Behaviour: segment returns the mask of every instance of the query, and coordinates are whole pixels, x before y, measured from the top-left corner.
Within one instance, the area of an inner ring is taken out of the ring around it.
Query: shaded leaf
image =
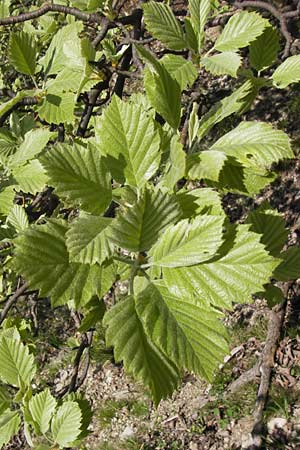
[[[45,297],[50,295],[52,304],[54,306],[65,304],[71,300],[74,300],[76,306],[86,304],[94,294],[101,297],[110,287],[114,280],[115,276],[113,268],[109,265],[101,267],[97,264],[92,265],[69,262],[69,256],[65,242],[65,234],[67,230],[67,226],[63,221],[55,220],[49,220],[45,225],[35,225],[28,228],[16,239],[15,266],[18,272],[23,274],[32,289],[40,289],[40,296]]]
[[[182,368],[191,371],[211,381],[215,370],[222,361],[228,350],[226,339],[226,331],[220,320],[220,314],[213,309],[192,301],[188,298],[178,298],[171,294],[162,282],[156,282],[148,285],[137,297],[136,306],[138,314],[148,334],[156,345],[172,360]]]
[[[250,44],[249,53],[250,63],[257,71],[261,71],[269,67],[276,61],[280,47],[278,34],[276,28],[270,26],[266,27],[262,34],[254,41]]]
[[[93,147],[89,147],[85,148],[77,144],[72,147],[69,145],[64,144],[51,149],[40,160],[49,178],[49,184],[53,185],[57,194],[72,204],[79,204],[82,209],[90,213],[99,214],[103,212],[109,206],[112,197],[110,176],[100,152]]]
[[[117,304],[109,311],[104,315],[104,325],[108,327],[106,333],[106,341],[108,346],[114,346],[115,361],[123,361],[125,369],[128,373],[132,374],[135,379],[140,380],[150,389],[153,398],[156,405],[164,398],[170,395],[177,387],[179,380],[179,375],[177,369],[167,358],[154,344],[149,338],[145,332],[143,325],[136,312],[134,298],[131,296]]]
[[[274,279],[281,281],[285,281],[294,280],[300,278],[300,250],[297,246],[292,246],[287,251],[280,253],[279,257],[283,259],[283,260],[274,271]]]

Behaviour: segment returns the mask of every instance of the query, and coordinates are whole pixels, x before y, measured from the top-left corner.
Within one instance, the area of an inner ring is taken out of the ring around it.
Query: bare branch
[[[0,317],[0,325],[2,324],[11,308],[14,304],[19,298],[21,296],[25,293],[28,287],[28,285],[29,284],[25,283],[23,285],[16,290],[14,294],[9,297],[8,298],[1,312]]]

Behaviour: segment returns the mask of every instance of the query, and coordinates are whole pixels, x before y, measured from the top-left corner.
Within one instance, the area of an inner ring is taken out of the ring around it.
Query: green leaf
[[[234,158],[229,156],[224,165],[219,175],[219,182],[211,182],[213,186],[221,190],[223,193],[232,192],[253,197],[256,194],[262,189],[274,181],[276,177],[276,174],[267,170],[258,167],[258,166],[250,168],[245,167]]]
[[[48,431],[50,425],[50,421],[56,407],[56,400],[51,394],[49,389],[45,389],[45,390],[35,395],[30,399],[29,404],[29,409],[33,419],[38,425],[40,430],[43,435]]]
[[[49,220],[45,225],[34,225],[25,230],[15,241],[16,248],[15,253],[15,264],[16,270],[24,275],[31,288],[40,290],[40,296],[45,297],[50,296],[53,307],[64,304],[74,299],[76,306],[86,304],[94,294],[101,297],[110,287],[114,280],[114,273],[113,268],[109,265],[101,267],[97,264],[92,265],[69,262],[69,256],[65,242],[65,234],[67,230],[67,226],[65,222],[57,220]],[[39,251],[42,247],[43,252]]]
[[[179,191],[177,195],[177,199],[182,210],[182,217],[183,219],[205,214],[214,215],[224,215],[220,196],[217,191],[210,188],[200,188],[185,192]]]
[[[247,103],[247,98],[251,93],[253,89],[253,85],[251,80],[247,80],[246,82],[230,95],[224,98],[213,106],[210,111],[203,116],[200,121],[198,127],[198,139],[200,140],[209,132],[211,128],[224,119],[229,116],[233,114],[238,114],[245,106],[246,101]]]
[[[14,67],[17,71],[24,74],[33,76],[35,73],[36,63],[37,49],[35,40],[33,36],[25,32],[21,31],[22,32],[11,33],[9,43],[9,50],[8,48],[10,62]]]
[[[102,263],[111,256],[112,250],[111,245],[108,239],[108,233],[107,229],[111,223],[113,219],[97,216],[92,216],[87,216],[81,217],[72,223],[66,235],[67,239],[66,240],[67,247],[70,255],[70,261],[89,264]]]
[[[7,218],[7,223],[11,224],[15,229],[18,233],[26,229],[29,225],[28,217],[26,213],[24,208],[22,206],[15,204],[12,208]]]
[[[273,74],[272,77],[273,82],[276,87],[282,89],[288,87],[292,83],[300,81],[300,55],[295,55],[288,58],[281,64],[277,68]]]
[[[57,74],[56,79],[49,79],[46,84],[47,94],[59,95],[63,92],[74,92],[74,93],[78,91],[81,83],[82,82],[83,72],[82,70],[75,70],[71,68],[67,67]]]
[[[71,204],[79,204],[81,208],[85,211],[96,214],[100,214],[106,210],[110,203],[112,198],[110,177],[103,159],[98,150],[91,146],[85,148],[77,144],[72,146],[64,144],[51,149],[40,160],[45,169],[50,180],[49,183],[55,187],[55,192]]]
[[[269,284],[265,286],[265,290],[261,293],[258,295],[266,300],[267,300],[268,306],[269,308],[273,308],[275,305],[280,303],[284,300],[284,296],[282,290],[276,286],[272,285],[273,284]]]
[[[2,128],[2,130],[0,127],[0,164],[4,166],[7,166],[7,162],[10,156],[14,154],[17,148],[18,143],[16,138],[11,132],[6,129]]]
[[[2,386],[0,386],[0,417],[7,408],[9,408],[9,407],[11,403],[11,396],[8,390],[8,387]]]
[[[92,308],[88,310],[87,314],[82,318],[81,324],[79,328],[79,331],[83,333],[95,328],[96,325],[101,322],[105,313],[106,309],[105,305],[103,301],[104,300],[99,300],[99,298],[95,297],[94,301],[89,302],[92,304]],[[91,304],[87,305],[88,306]]]
[[[176,187],[176,183],[184,177],[185,173],[186,157],[186,153],[184,152],[182,144],[179,141],[177,135],[174,135],[170,143],[170,153],[165,167],[163,176],[160,181],[159,186],[166,187],[170,193]]]
[[[227,158],[225,154],[218,151],[209,150],[198,153],[191,154],[188,158],[187,164],[188,166],[188,178],[192,180],[197,180],[206,179],[214,181],[218,181],[219,179],[220,173],[224,165]]]
[[[294,280],[300,278],[300,250],[297,246],[292,246],[287,251],[283,252],[279,255],[283,260],[274,271],[274,279],[281,281],[287,281]]]
[[[267,19],[263,19],[257,12],[252,12],[242,11],[232,16],[227,23],[223,31],[215,44],[215,49],[222,51],[235,51],[240,48],[246,47],[259,36],[261,35],[266,27],[271,26]]]
[[[259,72],[269,67],[276,61],[280,47],[278,34],[276,28],[269,26],[263,32],[256,40],[252,42],[249,48],[249,54],[250,62],[251,66],[255,68]]]
[[[43,66],[44,71],[47,75],[56,74],[63,70],[69,63],[70,58],[68,54],[68,50],[73,48],[73,55],[77,58],[78,64],[82,64],[81,58],[81,51],[78,51],[78,33],[82,30],[83,26],[81,22],[77,21],[70,24],[59,29],[53,38],[50,45],[47,50],[45,54],[38,62]],[[72,59],[75,60],[71,56],[71,67],[72,65]]]
[[[114,178],[122,184],[125,180],[128,184],[141,188],[154,175],[158,168],[160,160],[160,151],[159,153],[160,139],[159,134],[155,127],[153,119],[144,112],[141,107],[127,102],[122,101],[115,95],[110,104],[105,110],[99,122],[99,130],[98,135],[100,142],[100,147],[101,151],[106,157],[107,164]]]
[[[40,192],[47,183],[48,179],[42,166],[40,162],[36,159],[31,161],[27,164],[14,169],[13,174],[14,179],[19,188],[24,192],[29,192],[33,193]]]
[[[195,218],[191,223],[188,219],[180,221],[177,225],[172,225],[168,228],[149,253],[150,257],[150,263],[157,266],[172,267],[191,266],[210,259],[216,252],[222,243],[222,237],[223,217],[204,215]]]
[[[38,128],[31,130],[25,134],[25,137],[19,148],[9,159],[7,163],[8,167],[12,168],[18,166],[31,159],[38,155],[45,147],[49,140],[54,134],[47,129]]]
[[[198,51],[200,54],[204,40],[205,35],[204,32],[204,28],[209,16],[211,9],[212,4],[211,0],[189,0],[189,9],[191,17],[191,22],[195,33],[197,37],[198,45]]]
[[[222,137],[211,147],[211,150],[220,151],[226,155],[234,157],[238,161],[246,167],[253,168],[269,168],[273,163],[283,159],[293,158],[294,156],[290,146],[289,137],[283,131],[274,129],[271,124],[260,122],[245,122],[238,124],[240,125]]]
[[[181,92],[189,86],[191,87],[195,81],[198,75],[197,71],[195,67],[192,62],[186,59],[179,55],[167,54],[160,61],[173,78],[177,81],[180,86]]]
[[[79,406],[76,402],[72,401],[66,401],[58,409],[52,421],[51,425],[51,429],[54,441],[62,447],[69,447],[74,440],[78,437],[81,431],[81,427],[82,417],[81,410]]]
[[[33,355],[29,353],[29,349],[20,340],[3,336],[0,340],[0,357],[1,361],[5,361],[5,364],[1,364],[0,369],[0,378],[7,383],[17,387],[22,387],[22,384],[29,385],[35,374],[36,368]]]
[[[181,25],[177,20],[169,6],[163,3],[159,3],[151,1],[143,5],[145,23],[148,30],[155,38],[159,40],[170,49],[175,50],[181,50],[187,46]]]
[[[74,112],[76,97],[71,91],[66,93],[54,94],[48,94],[44,99],[41,105],[37,108],[39,116],[42,120],[44,120],[50,124],[53,123],[58,125],[61,123],[72,123],[74,119]]]
[[[15,186],[8,186],[3,188],[0,192],[0,214],[7,216],[11,210],[13,206],[13,202],[15,195],[15,189],[14,191]]]
[[[194,295],[201,301],[223,308],[231,309],[233,303],[250,302],[252,294],[263,290],[263,285],[267,283],[279,261],[271,257],[260,242],[260,235],[249,231],[249,225],[239,225],[236,230],[229,235],[222,249],[219,250],[220,256],[210,261],[197,265],[186,268],[163,268],[164,281],[171,292],[178,297],[190,295]]]
[[[206,70],[210,72],[214,75],[218,75],[227,74],[235,78],[237,77],[237,72],[241,64],[242,60],[241,56],[234,52],[229,51],[207,57],[204,57],[201,61]]]
[[[162,282],[156,282],[148,285],[138,296],[136,302],[136,309],[146,331],[153,341],[168,357],[182,368],[193,372],[211,381],[215,369],[222,361],[228,350],[226,339],[226,331],[219,318],[220,314],[214,310],[201,305],[186,297],[182,298],[175,297],[166,288]]]
[[[281,214],[276,211],[271,209],[270,205],[264,202],[259,208],[254,211],[250,212],[247,219],[247,223],[251,224],[250,230],[262,235],[261,241],[265,246],[266,250],[270,251],[270,254],[276,257],[278,256],[287,240],[288,235],[288,231],[285,227],[285,222]]]
[[[0,4],[0,18],[8,17],[9,16],[9,12],[10,0],[2,0],[2,2]]]
[[[6,102],[1,104],[0,107],[0,117],[4,115],[6,113],[17,104],[24,98],[29,94],[29,91],[21,91],[17,93],[15,97]],[[32,95],[34,92],[35,91],[31,91]]]
[[[115,244],[130,251],[137,252],[147,251],[157,240],[170,224],[177,220],[180,216],[180,210],[175,196],[168,195],[163,193],[159,190],[152,192],[149,190],[144,190],[139,199],[133,206],[120,211],[113,223],[111,229],[110,237]]]
[[[14,411],[6,410],[0,417],[0,448],[8,443],[13,436],[17,434],[20,427],[21,421],[18,412]]]
[[[115,361],[119,361],[123,360],[125,370],[136,379],[142,381],[150,390],[155,403],[157,406],[161,399],[171,395],[178,385],[179,379],[179,375],[176,368],[148,337],[138,316],[135,307],[135,301],[132,295],[116,305],[104,315],[104,325],[108,327],[106,333],[106,341],[108,346],[114,346]]]
[[[168,123],[172,128],[177,129],[180,123],[181,111],[181,89],[179,83],[171,76],[162,63],[161,63],[149,52],[144,47],[136,45],[137,50],[143,59],[147,62],[148,66],[144,72],[144,84],[147,96],[151,105]]]

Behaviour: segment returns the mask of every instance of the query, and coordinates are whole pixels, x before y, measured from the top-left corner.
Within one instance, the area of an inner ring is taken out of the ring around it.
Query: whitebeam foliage
[[[146,386],[156,405],[180,386],[181,375],[185,369],[210,381],[228,351],[228,336],[221,317],[237,303],[250,302],[254,294],[263,295],[272,306],[283,299],[282,291],[271,283],[271,279],[286,281],[300,276],[300,251],[294,247],[282,252],[288,235],[283,219],[266,204],[250,213],[245,224],[231,225],[222,207],[222,195],[228,191],[253,196],[275,179],[274,163],[294,157],[288,135],[267,123],[244,121],[220,136],[222,129],[207,139],[211,129],[231,115],[240,115],[250,108],[260,88],[272,84],[281,89],[300,80],[300,56],[291,56],[277,67],[270,78],[262,78],[261,73],[270,67],[278,57],[279,45],[276,30],[258,12],[234,12],[211,49],[205,39],[205,28],[216,3],[209,0],[190,0],[185,21],[178,20],[170,7],[164,3],[154,1],[146,2],[138,13],[143,14],[146,30],[165,47],[167,54],[160,59],[135,39],[119,48],[123,27],[115,34],[113,30],[119,23],[109,2],[91,1],[70,3],[83,8],[81,14],[94,13],[88,18],[101,21],[100,9],[113,28],[98,43],[88,36],[89,28],[71,15],[61,28],[52,16],[42,16],[11,32],[10,39],[3,45],[12,71],[16,70],[15,97],[0,103],[0,209],[1,281],[10,282],[8,296],[13,291],[18,275],[26,280],[29,290],[37,290],[40,297],[50,297],[52,307],[67,305],[83,317],[79,331],[84,334],[101,324],[106,327],[106,344],[114,347],[115,360],[123,362],[126,371]],[[34,384],[33,379],[39,368],[34,356],[34,346],[23,331],[22,324],[5,316],[0,331],[0,369],[0,449],[9,442],[22,426],[28,445],[40,450],[78,446],[86,435],[91,416],[89,406],[81,395],[72,393],[57,399],[50,391]],[[201,118],[197,97],[203,69],[214,75],[226,74],[237,79],[235,90],[217,103]],[[135,74],[120,64],[133,54],[137,70],[143,69],[141,92],[121,99],[119,76],[134,78]],[[114,285],[119,279],[128,283],[128,292],[119,299]],[[249,46],[248,70],[242,70],[243,58],[239,50]],[[53,207],[39,210],[46,195],[52,195]],[[11,0],[6,0],[0,16],[11,13]],[[1,67],[1,82],[7,91],[8,74]],[[189,58],[169,52],[182,50]],[[96,107],[97,117],[87,116]],[[193,99],[187,107],[186,98],[190,95]],[[112,293],[116,302],[106,301]]]

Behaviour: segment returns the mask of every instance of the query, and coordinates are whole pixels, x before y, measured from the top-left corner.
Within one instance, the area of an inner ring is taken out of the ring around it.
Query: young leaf
[[[19,148],[9,159],[6,165],[11,168],[16,167],[22,164],[38,155],[45,147],[51,137],[54,134],[47,129],[41,128],[31,130],[25,134],[25,137]]]
[[[300,251],[298,247],[294,246],[285,251],[278,256],[283,259],[283,260],[274,271],[274,279],[281,281],[286,281],[298,279],[300,276]]]
[[[0,369],[0,378],[7,383],[20,388],[22,384],[29,385],[36,371],[36,366],[34,360],[34,356],[30,354],[27,346],[23,344],[20,340],[3,336],[0,340],[0,360],[5,362],[5,364],[1,364]]]
[[[77,306],[86,304],[94,294],[101,297],[110,287],[114,280],[114,272],[111,266],[100,266],[97,264],[92,265],[69,262],[69,256],[65,242],[65,234],[67,230],[66,222],[52,219],[48,221],[45,225],[34,225],[25,230],[15,241],[16,246],[15,265],[17,271],[23,274],[30,286],[34,289],[39,289],[42,297],[50,296],[53,306],[61,305],[73,300]],[[43,252],[39,251],[42,247]]]
[[[201,61],[207,71],[211,72],[212,74],[217,75],[227,74],[233,77],[237,78],[237,72],[241,64],[242,60],[241,56],[234,52],[229,51],[207,57],[204,57]]]
[[[186,219],[181,221],[176,225],[171,225],[166,231],[149,253],[150,257],[150,263],[157,266],[172,267],[191,266],[210,259],[216,252],[222,243],[222,237],[223,217],[203,215],[195,218],[193,223]]]
[[[172,394],[179,382],[179,375],[177,369],[159,349],[154,344],[147,335],[143,327],[143,325],[136,312],[135,301],[133,297],[129,296],[125,300],[120,302],[105,314],[103,324],[108,327],[106,333],[106,342],[108,346],[114,346],[115,361],[123,361],[125,369],[128,373],[132,374],[135,379],[140,380],[150,389],[153,398],[156,405],[164,398]]]
[[[144,18],[147,28],[154,37],[159,40],[171,50],[181,50],[187,46],[181,25],[177,20],[169,6],[163,3],[159,3],[152,1],[143,4]]]
[[[70,47],[77,50],[77,56],[79,64],[83,63],[80,61],[81,51],[78,55],[78,44],[74,46],[74,42],[77,43],[78,41],[78,33],[82,30],[83,26],[81,22],[76,21],[59,29],[57,33],[54,36],[45,54],[39,61],[47,75],[56,74],[65,68],[69,58],[64,50],[64,49],[68,50]]]
[[[231,309],[233,303],[247,302],[251,300],[251,295],[255,293],[263,290],[263,285],[267,283],[279,261],[271,257],[260,242],[260,235],[249,231],[249,225],[239,225],[233,233],[226,239],[223,250],[219,250],[221,256],[213,260],[189,267],[172,268],[164,267],[163,272],[164,280],[171,293],[179,297],[185,297],[188,295],[194,295],[201,301],[223,308]]]
[[[266,249],[270,252],[270,254],[276,257],[278,256],[287,240],[288,235],[288,231],[285,227],[285,222],[281,214],[274,210],[267,204],[262,204],[259,208],[249,213],[246,223],[251,224],[250,230],[262,235],[261,242],[265,245]]]
[[[173,78],[177,81],[181,88],[181,91],[187,88],[187,86],[192,86],[198,75],[197,71],[195,67],[191,61],[184,59],[181,55],[166,54],[160,61]]]
[[[12,206],[13,206],[13,202],[15,195],[15,190],[16,186],[5,186],[0,192],[0,214],[7,216],[11,210]]]
[[[114,221],[111,228],[110,237],[115,244],[130,251],[139,252],[149,250],[159,237],[166,229],[169,225],[179,219],[180,215],[180,210],[176,201],[176,197],[162,193],[159,189],[154,192],[146,189],[141,195],[139,200],[132,206],[120,212]]]
[[[50,421],[56,407],[56,400],[51,394],[49,389],[45,389],[45,390],[35,395],[30,399],[29,404],[29,409],[33,419],[38,425],[40,430],[43,435],[48,431],[50,425]]]
[[[106,210],[110,203],[112,198],[110,177],[103,159],[98,150],[91,146],[86,148],[77,144],[72,147],[69,145],[64,144],[51,149],[40,160],[45,169],[50,180],[49,183],[53,185],[57,194],[72,204],[79,204],[81,208],[85,211],[96,214],[100,214]]]
[[[228,156],[231,156],[245,166],[250,168],[257,167],[258,169],[265,168],[269,168],[273,163],[283,159],[293,158],[293,153],[291,149],[289,138],[283,131],[274,129],[271,124],[260,122],[242,122],[233,130],[221,137],[211,148],[211,150],[219,151]]]
[[[281,64],[277,68],[273,74],[272,77],[273,82],[276,87],[282,89],[288,87],[292,83],[300,81],[300,55],[295,55],[288,58]]]
[[[52,421],[51,425],[51,429],[54,441],[62,447],[67,447],[71,446],[72,442],[76,440],[79,435],[81,431],[81,427],[82,417],[81,410],[79,406],[76,402],[72,401],[65,401],[58,409]]]
[[[228,349],[226,341],[226,331],[219,318],[220,314],[214,310],[198,303],[192,302],[190,298],[178,298],[171,294],[161,281],[149,284],[137,297],[136,302],[137,312],[147,333],[155,344],[172,360],[182,368],[194,372],[211,381],[215,369],[222,361]]]
[[[9,43],[9,56],[10,62],[14,67],[17,71],[24,74],[33,76],[35,74],[36,62],[37,51],[36,44],[35,40],[33,36],[25,32],[21,31],[22,32],[11,33]]]
[[[97,216],[88,215],[79,218],[74,222],[71,225],[66,235],[66,243],[70,256],[70,261],[88,264],[102,263],[111,256],[112,251],[110,242],[109,242],[107,229],[111,223],[113,219]]]
[[[53,123],[58,125],[61,123],[72,123],[74,119],[74,112],[76,96],[71,92],[65,92],[67,93],[53,94],[47,94],[42,103],[38,108],[38,113],[41,119],[44,120],[50,124]]]
[[[99,128],[98,135],[100,142],[101,153],[105,155],[107,164],[113,176],[118,182],[122,183],[126,182],[131,185],[139,188],[143,187],[150,178],[154,175],[158,168],[160,160],[160,152],[159,154],[160,140],[159,133],[155,128],[153,119],[144,112],[141,107],[127,102],[122,101],[115,95],[110,104],[105,110],[99,122]]]
[[[158,186],[165,187],[167,188],[169,192],[172,192],[177,183],[180,179],[184,177],[185,173],[186,159],[186,153],[184,152],[182,144],[179,141],[177,135],[174,135],[170,143],[170,152],[163,175]]]
[[[248,97],[251,93],[253,89],[253,85],[251,80],[247,80],[246,82],[230,95],[226,97],[219,102],[214,105],[209,112],[202,117],[199,123],[197,135],[199,140],[200,140],[209,132],[211,128],[224,119],[229,116],[233,114],[238,114],[245,106]]]
[[[204,28],[210,13],[212,4],[211,0],[189,0],[189,9],[191,17],[191,21],[196,37],[197,35],[198,47],[198,51],[200,54],[204,40],[205,35],[204,32]]]
[[[21,423],[21,420],[19,415],[17,411],[13,411],[7,410],[0,416],[0,448],[8,443],[13,436],[17,434]]]
[[[276,61],[280,47],[278,34],[275,28],[271,26],[265,28],[263,32],[256,40],[252,42],[249,48],[249,54],[250,62],[251,66],[255,68],[259,72],[269,67]]]
[[[161,63],[149,52],[143,46],[136,46],[138,52],[147,63],[149,67],[144,72],[144,84],[147,96],[151,105],[168,123],[172,128],[177,129],[180,123],[181,109],[181,89],[179,83],[171,76],[162,63]]]
[[[16,168],[13,171],[13,177],[19,189],[20,189],[24,192],[29,192],[33,193],[40,192],[47,182],[49,178],[45,174],[45,172],[40,162],[36,158],[27,164]]]
[[[216,42],[214,48],[220,51],[235,51],[240,48],[246,47],[259,36],[261,35],[266,27],[271,26],[267,19],[263,19],[257,12],[251,12],[243,11],[234,15],[230,18],[223,31]]]

